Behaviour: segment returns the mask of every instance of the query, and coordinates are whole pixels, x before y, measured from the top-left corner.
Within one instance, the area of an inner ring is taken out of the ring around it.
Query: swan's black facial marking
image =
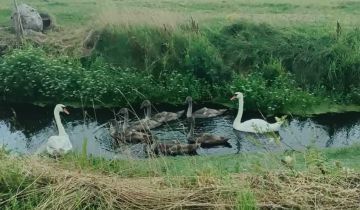
[[[186,103],[192,102],[192,97],[191,96],[187,96],[185,102]]]
[[[233,96],[233,98],[232,96],[230,100],[241,99],[243,96],[244,95],[240,92],[235,92]]]
[[[69,115],[70,114],[65,105],[59,104],[58,104],[56,109],[60,112],[63,112]]]

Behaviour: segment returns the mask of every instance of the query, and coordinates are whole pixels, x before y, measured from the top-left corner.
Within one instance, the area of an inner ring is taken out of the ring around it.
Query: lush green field
[[[359,189],[357,188],[360,168],[357,163],[360,158],[359,145],[355,145],[350,148],[318,150],[311,148],[301,152],[281,154],[261,153],[255,153],[221,156],[202,156],[169,158],[165,157],[142,160],[109,160],[88,157],[82,154],[69,154],[59,160],[31,157],[12,157],[1,151],[0,156],[0,204],[7,209],[57,209],[61,208],[82,209],[110,209],[117,208],[126,209],[151,208],[170,209],[217,208],[248,209],[276,207],[295,208],[332,208],[336,205],[340,208],[353,208],[359,205]],[[283,162],[286,156],[292,157],[292,162]],[[317,200],[313,201],[313,195],[317,195]]]
[[[186,0],[181,2],[174,0],[161,0],[157,1],[145,0],[124,0],[120,1],[102,0],[58,0],[54,1],[28,0],[27,3],[43,11],[47,11],[54,15],[57,19],[59,24],[65,27],[81,27],[85,24],[93,24],[93,19],[98,20],[100,16],[100,23],[128,23],[132,24],[136,23],[153,22],[160,25],[164,24],[176,24],[187,19],[191,16],[203,23],[216,23],[221,24],[238,19],[243,19],[254,22],[261,23],[267,23],[281,27],[296,26],[300,27],[307,26],[312,27],[331,28],[335,31],[336,21],[339,20],[343,26],[347,26],[352,27],[360,25],[360,2],[352,0],[336,1],[321,0],[316,2],[308,0],[303,1],[299,0],[292,1],[288,0],[271,0],[273,1],[261,0],[250,1],[244,0],[202,0],[198,1]],[[9,12],[8,8],[12,5],[12,1],[3,1],[0,7],[0,25],[7,24]]]

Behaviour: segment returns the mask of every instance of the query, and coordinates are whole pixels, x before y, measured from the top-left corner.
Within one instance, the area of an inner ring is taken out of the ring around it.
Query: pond
[[[287,122],[278,133],[266,134],[254,134],[235,131],[231,126],[236,114],[236,110],[226,112],[223,116],[206,119],[196,119],[195,133],[211,133],[230,138],[231,147],[201,148],[197,151],[199,155],[210,155],[229,154],[258,151],[302,150],[309,146],[315,146],[319,148],[328,147],[341,147],[351,145],[355,143],[360,143],[360,113],[328,114],[310,118],[294,117],[289,116]],[[86,139],[87,145],[87,153],[96,156],[101,156],[107,158],[145,158],[144,144],[115,146],[109,134],[108,126],[103,126],[107,121],[114,118],[115,114],[119,109],[70,109],[70,115],[61,115],[62,121],[76,151],[82,152],[83,143]],[[53,135],[57,135],[57,129],[54,122],[53,107],[40,107],[24,104],[18,105],[0,105],[0,143],[14,153],[29,154],[34,152]],[[177,139],[186,143],[187,126],[183,118],[153,130],[153,134],[165,142]],[[259,114],[249,113],[245,112],[242,120],[263,117]],[[268,122],[273,122],[274,118],[268,118]]]

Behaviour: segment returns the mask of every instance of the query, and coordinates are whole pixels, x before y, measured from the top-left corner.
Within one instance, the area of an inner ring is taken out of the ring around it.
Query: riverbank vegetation
[[[225,102],[234,91],[240,91],[245,93],[247,109],[260,110],[267,114],[291,112],[301,114],[320,104],[360,104],[360,57],[359,49],[360,37],[357,29],[353,29],[336,38],[332,33],[309,34],[293,30],[278,30],[268,25],[239,22],[212,30],[208,28],[201,29],[193,20],[189,23],[173,29],[145,26],[120,28],[112,26],[106,27],[97,33],[99,37],[94,41],[95,46],[90,55],[82,58],[71,57],[65,54],[58,55],[51,50],[28,45],[10,51],[0,59],[0,76],[5,79],[0,88],[3,100],[11,102],[50,103],[58,102],[89,106],[95,105],[104,106],[122,106],[128,103],[137,103],[146,98],[158,103],[181,104],[187,95],[192,95],[195,100],[202,101]]]
[[[319,2],[315,6],[306,2],[278,2],[268,3],[261,0],[254,2],[242,2],[224,1],[220,2],[204,1],[194,4],[188,1],[181,3],[160,1],[156,4],[152,2],[106,1],[100,6],[97,1],[46,2],[34,0],[30,2],[42,11],[47,11],[56,18],[57,26],[46,33],[46,37],[32,38],[23,46],[10,47],[0,59],[0,76],[4,81],[0,86],[1,91],[0,95],[3,102],[26,102],[36,104],[55,104],[59,102],[76,106],[123,106],[129,104],[139,104],[145,97],[156,103],[182,104],[186,95],[192,95],[194,100],[219,103],[227,106],[236,107],[226,99],[235,91],[245,92],[245,109],[270,114],[289,113],[302,115],[335,111],[359,111],[360,97],[360,35],[355,10],[348,9],[358,5],[348,1],[333,6],[326,2]],[[8,15],[11,7],[8,2],[0,7],[0,17]],[[1,38],[6,41],[10,39],[9,30],[1,29]],[[332,9],[332,16],[328,17],[324,12]],[[315,11],[311,18],[307,15],[309,11]],[[335,28],[338,17],[343,18]],[[3,20],[0,25],[5,26],[9,23]],[[97,15],[92,17],[90,11]]]
[[[262,153],[246,153],[237,155],[213,156],[203,156],[168,158],[162,157],[154,159],[138,160],[134,159],[122,160],[108,160],[100,158],[88,157],[82,154],[70,154],[58,160],[45,158],[25,157],[15,157],[2,151],[0,157],[0,191],[1,205],[7,209],[54,209],[63,208],[82,209],[115,208],[128,209],[155,208],[166,209],[173,208],[177,209],[198,208],[223,209],[227,208],[242,209],[267,208],[337,208],[355,208],[359,206],[359,167],[356,160],[360,159],[359,146],[355,145],[349,148],[317,150],[310,148],[302,152],[280,154]],[[292,157],[292,162],[288,161],[285,156]]]

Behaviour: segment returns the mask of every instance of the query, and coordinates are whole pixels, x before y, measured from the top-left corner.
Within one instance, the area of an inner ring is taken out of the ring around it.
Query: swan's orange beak
[[[235,100],[236,98],[236,96],[233,96],[229,99],[231,100]]]
[[[70,114],[66,108],[63,108],[63,112],[67,114],[68,116]]]

